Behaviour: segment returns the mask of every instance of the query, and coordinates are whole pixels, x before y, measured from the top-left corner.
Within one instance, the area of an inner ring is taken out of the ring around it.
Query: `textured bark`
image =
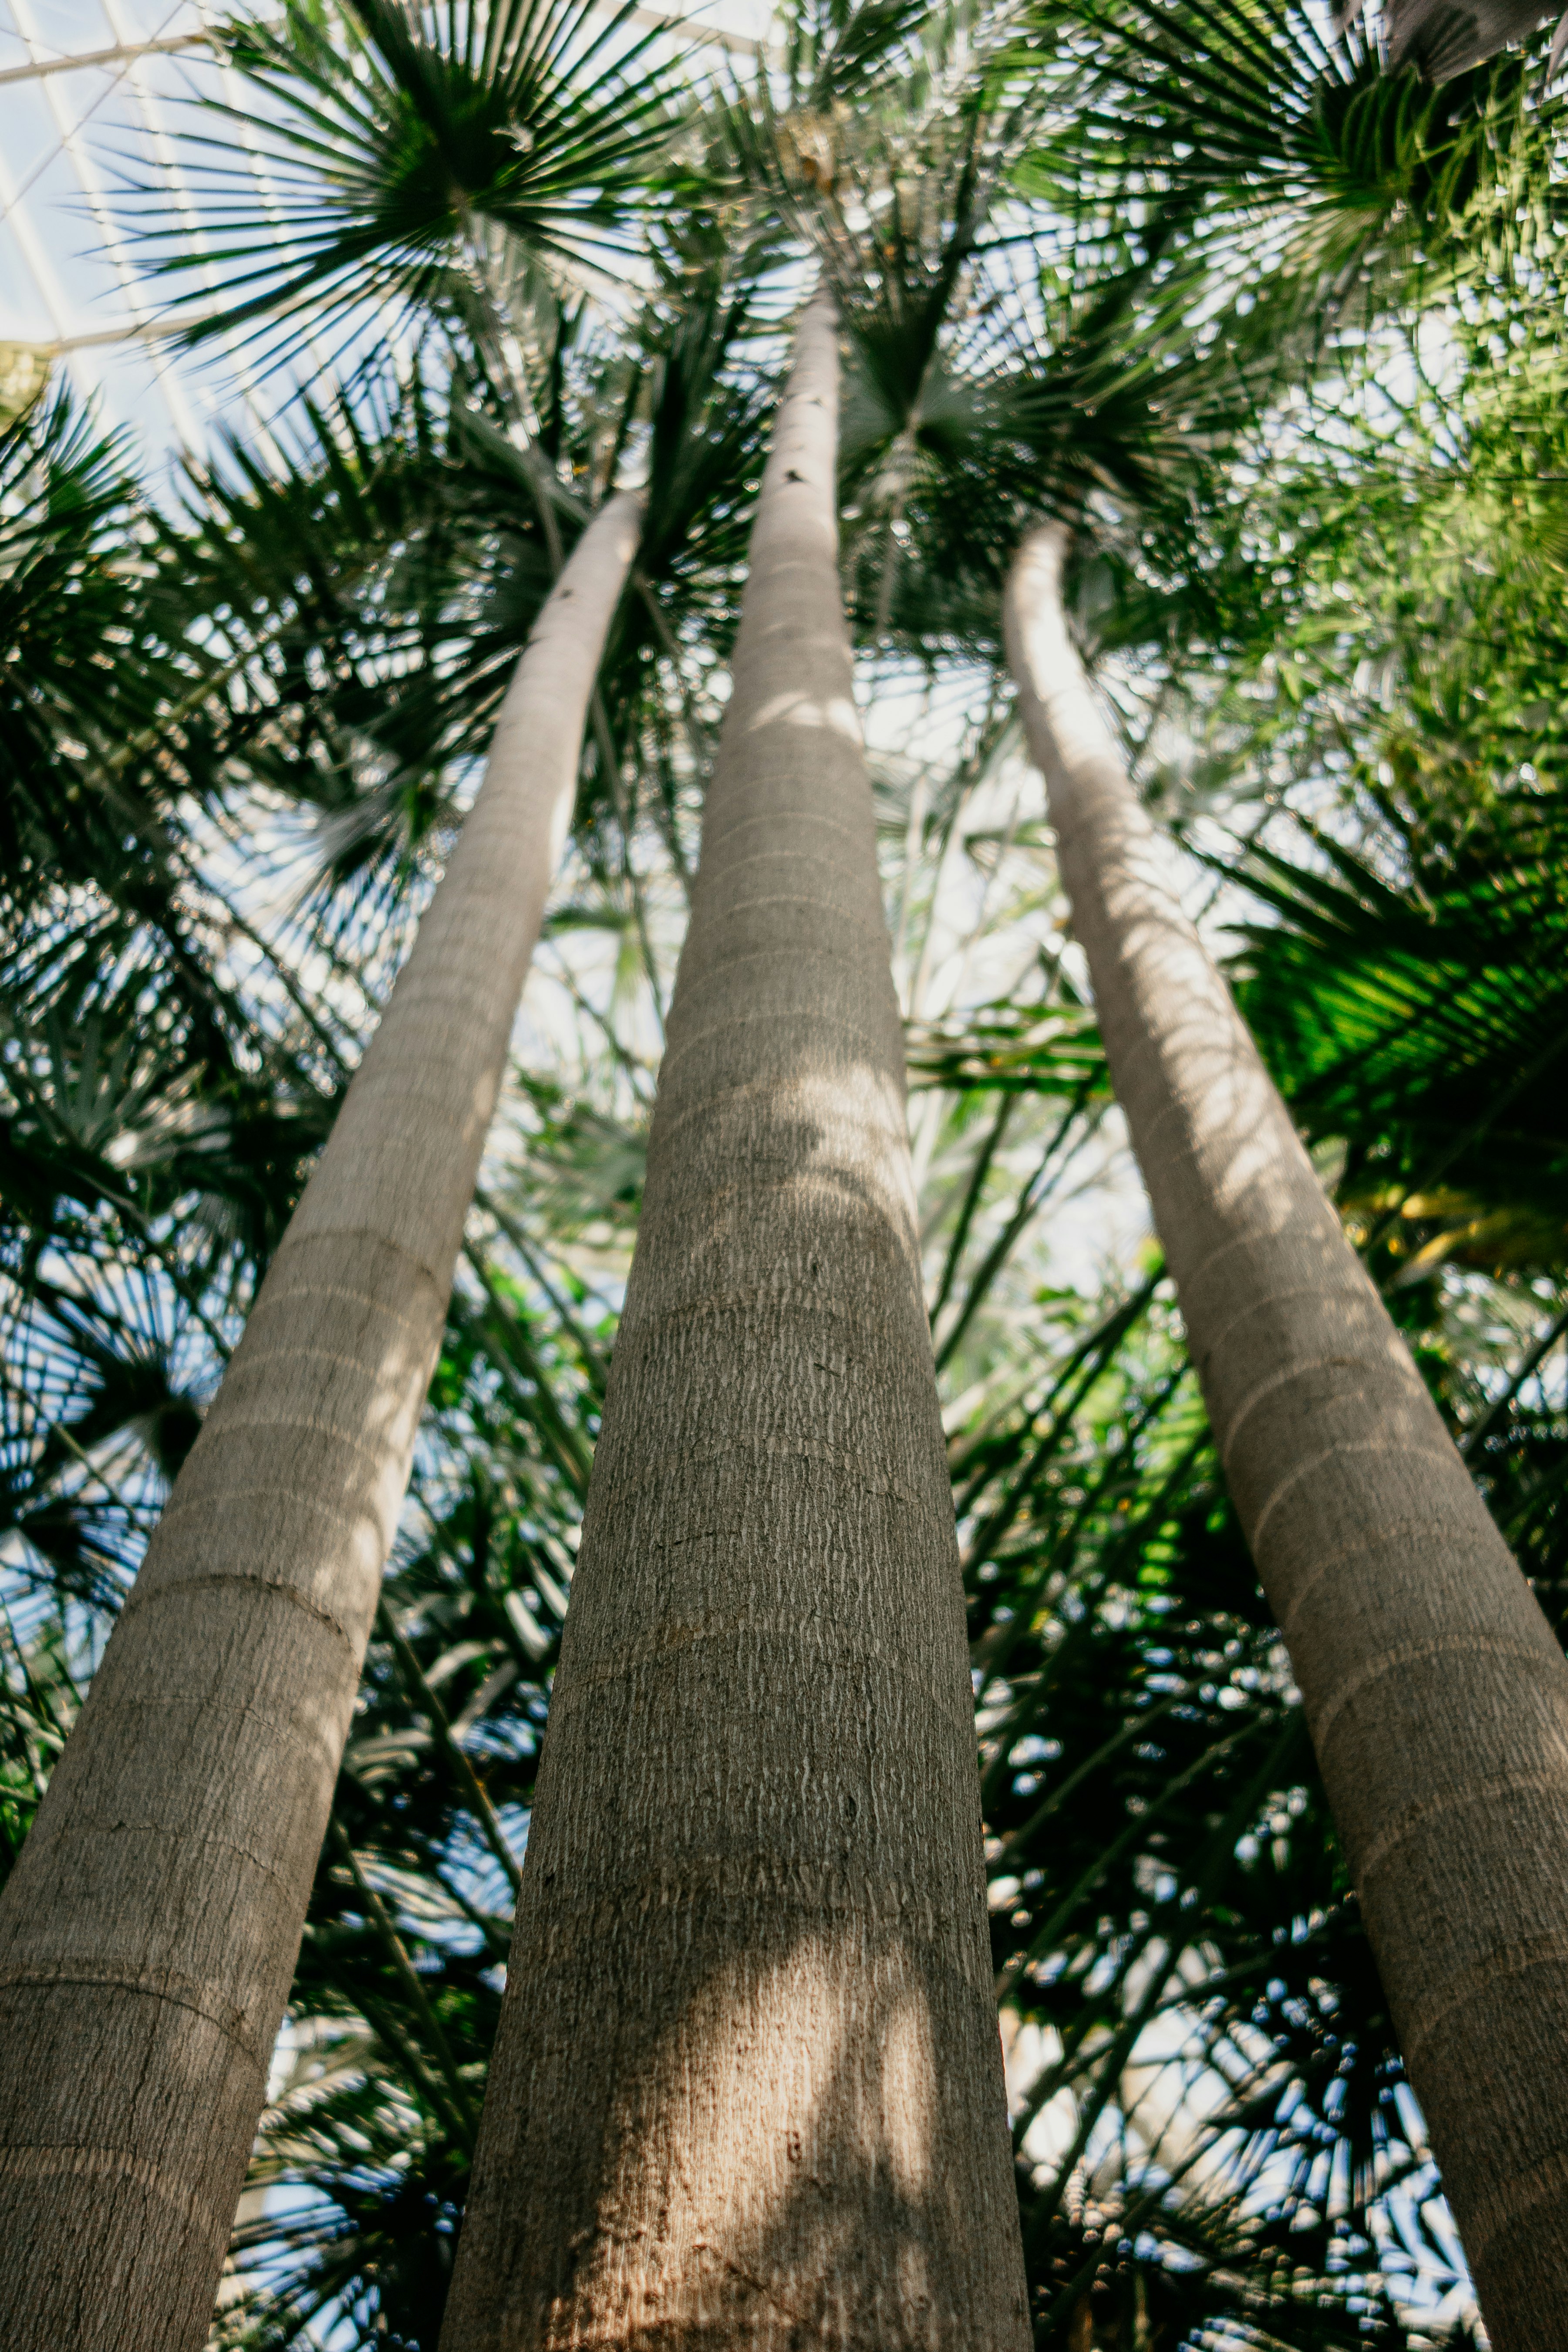
[[[1561,2352],[1568,2343],[1568,1664],[1470,1481],[1406,1349],[1342,1229],[1218,972],[1178,905],[1156,839],[1097,709],[1067,632],[1059,588],[1065,534],[1051,525],[1025,542],[1007,589],[1006,637],[1028,742],[1047,780],[1061,872],[1090,971],[1107,1052],[1174,1279],[1226,1476],[1301,1689],[1315,1748],[1406,2061],[1476,2279],[1495,2352]]]
[[[762,492],[735,661],[650,1143],[647,1186],[543,1751],[503,2012],[443,2345],[451,2352],[616,2346],[683,2352],[816,2347],[1018,2352],[1029,2337],[985,1925],[978,1783],[962,1593],[915,1234],[900,1028],[836,562],[837,347],[832,310],[807,310]]]
[[[192,2352],[202,2346],[297,1953],[312,1877],[479,1162],[552,870],[570,817],[584,719],[602,642],[637,539],[637,502],[621,498],[589,528],[546,606],[501,709],[486,782],[158,1528],[0,1906],[0,2336],[6,2352]]]

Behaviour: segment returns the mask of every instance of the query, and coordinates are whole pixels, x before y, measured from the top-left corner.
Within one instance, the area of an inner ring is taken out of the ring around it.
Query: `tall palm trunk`
[[[1061,872],[1089,969],[1108,1055],[1173,1272],[1226,1478],[1301,1691],[1321,1767],[1414,2085],[1426,2113],[1497,2352],[1560,2352],[1568,2342],[1568,1665],[1450,1442],[1407,1351],[1342,1232],[1226,987],[1172,892],[1155,838],[1095,705],[1066,627],[1060,590],[1066,533],[1051,525],[1029,537],[1006,591],[1006,640],[1031,751],[1047,778]]]
[[[590,526],[547,604],[501,709],[487,780],[146,1556],[0,1907],[0,2340],[9,2352],[189,2352],[203,2344],[284,2003],[423,1399],[439,1345],[454,1264],[554,859],[569,820],[586,707],[605,630],[637,541],[637,501],[620,497]]]
[[[920,1270],[905,1123],[902,1046],[836,562],[837,348],[831,307],[808,309],[763,482],[732,676],[650,1144],[646,1204],[613,1368],[537,1792],[500,2033],[443,2345],[457,2352],[588,2345],[658,2347],[911,2347],[1016,2352],[1029,2336],[984,1916],[978,1786],[963,1601]]]

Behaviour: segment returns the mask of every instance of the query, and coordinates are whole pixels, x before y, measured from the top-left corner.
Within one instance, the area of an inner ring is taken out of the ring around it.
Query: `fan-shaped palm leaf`
[[[1489,826],[1447,848],[1430,847],[1405,888],[1394,887],[1362,859],[1320,838],[1326,871],[1306,871],[1259,847],[1242,867],[1251,888],[1280,919],[1249,930],[1240,996],[1245,1011],[1309,1135],[1341,1138],[1350,1150],[1341,1196],[1405,1258],[1429,1268],[1449,1255],[1467,1265],[1560,1266],[1568,1257],[1568,1124],[1563,1061],[1568,1054],[1568,982],[1552,942],[1563,935],[1563,811],[1556,800],[1504,803]]]
[[[657,34],[633,32],[631,1],[607,16],[584,0],[449,0],[425,11],[391,0],[350,0],[341,14],[288,0],[281,23],[236,20],[224,36],[226,56],[256,85],[264,112],[243,118],[265,161],[269,189],[235,163],[232,140],[218,133],[197,142],[207,159],[193,167],[209,210],[204,250],[192,249],[188,228],[160,224],[154,188],[136,190],[146,235],[165,275],[218,268],[226,292],[218,314],[192,322],[191,339],[276,320],[286,350],[316,320],[367,328],[375,340],[398,319],[421,320],[436,310],[492,340],[498,326],[487,283],[493,234],[514,239],[534,263],[571,270],[609,267],[621,257],[653,163],[672,136],[677,81],[649,53]]]
[[[1436,89],[1411,68],[1386,70],[1373,40],[1344,18],[1332,35],[1297,0],[1075,0],[1037,12],[1026,52],[1074,108],[1071,123],[1040,142],[1019,184],[1091,217],[1134,198],[1159,206],[1181,201],[1200,239],[1272,314],[1364,312],[1408,289],[1413,269],[1542,246],[1558,106],[1535,101],[1526,61],[1514,56],[1463,72]]]

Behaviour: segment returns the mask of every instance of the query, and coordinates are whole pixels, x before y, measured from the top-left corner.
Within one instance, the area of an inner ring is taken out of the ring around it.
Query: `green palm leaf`
[[[1568,981],[1556,942],[1568,924],[1563,887],[1564,811],[1555,799],[1505,803],[1486,832],[1431,849],[1404,889],[1390,885],[1366,861],[1319,838],[1325,870],[1306,871],[1259,847],[1242,868],[1250,887],[1279,919],[1250,929],[1242,965],[1242,1005],[1309,1135],[1343,1139],[1350,1152],[1342,1191],[1348,1205],[1384,1199],[1404,1206],[1394,1246],[1428,1267],[1448,1255],[1466,1264],[1561,1266],[1568,1257],[1568,1121],[1563,1065],[1568,1051]]]
[[[1527,62],[1517,55],[1474,67],[1434,89],[1412,67],[1386,69],[1373,43],[1352,23],[1330,35],[1300,0],[1074,0],[1037,12],[1026,46],[1013,52],[1012,68],[1042,72],[1076,102],[1072,123],[1039,142],[1019,176],[1024,188],[1091,217],[1131,201],[1186,208],[1193,234],[1271,314],[1329,304],[1334,316],[1360,315],[1409,289],[1414,272],[1450,267],[1486,249],[1501,257],[1543,248],[1541,201],[1551,177],[1559,102],[1536,100]]]
[[[192,320],[188,341],[276,320],[278,351],[295,351],[310,325],[331,321],[344,336],[368,328],[374,339],[434,313],[491,335],[496,326],[485,288],[493,236],[514,239],[533,263],[570,272],[614,268],[625,256],[650,171],[677,127],[676,82],[649,55],[656,33],[631,34],[632,5],[605,16],[586,0],[457,0],[420,16],[390,0],[352,0],[341,15],[290,0],[279,23],[236,21],[224,35],[226,56],[257,88],[262,116],[244,118],[264,160],[268,193],[223,134],[194,138],[193,178],[204,194],[205,242],[193,249],[186,226],[162,223],[153,185],[135,189],[143,233],[163,275],[218,268],[226,292],[219,315]],[[218,105],[216,113],[235,122],[240,110]]]

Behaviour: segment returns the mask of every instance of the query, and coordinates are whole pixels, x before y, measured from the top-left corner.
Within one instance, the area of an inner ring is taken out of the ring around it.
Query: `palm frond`
[[[1309,1135],[1348,1144],[1341,1200],[1371,1228],[1385,1203],[1395,1213],[1386,1243],[1395,1256],[1429,1269],[1447,1255],[1461,1264],[1560,1266],[1568,1255],[1568,1119],[1563,1118],[1563,1055],[1568,1052],[1568,985],[1549,942],[1563,932],[1563,813],[1556,802],[1504,803],[1486,835],[1469,835],[1447,856],[1431,850],[1403,888],[1385,881],[1365,861],[1319,837],[1321,869],[1305,870],[1258,846],[1242,867],[1250,889],[1280,919],[1251,928],[1243,961],[1242,1004]]]
[[[161,222],[159,190],[143,183],[132,194],[156,272],[173,278],[217,267],[228,299],[186,329],[191,342],[234,331],[269,334],[275,356],[297,352],[312,328],[379,340],[401,322],[435,315],[492,341],[500,327],[487,285],[493,236],[512,240],[544,270],[613,269],[624,260],[651,168],[677,129],[677,81],[651,55],[658,35],[635,29],[630,2],[607,16],[584,0],[466,0],[420,12],[393,0],[351,0],[341,12],[288,0],[281,21],[234,19],[223,36],[226,57],[255,86],[260,111],[243,118],[265,162],[268,194],[248,166],[236,169],[233,137],[221,129],[192,136],[189,173],[203,199],[204,236],[193,247],[187,226]],[[209,101],[220,122],[240,119],[233,108]]]

